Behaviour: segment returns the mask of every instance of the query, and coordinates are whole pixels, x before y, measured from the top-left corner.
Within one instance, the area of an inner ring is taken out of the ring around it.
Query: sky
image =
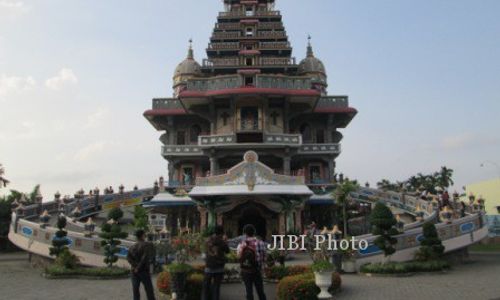
[[[146,1],[104,0],[0,0],[0,160],[11,183],[10,188],[28,192],[39,183],[46,201],[52,199],[54,193],[71,194],[82,187],[86,190],[112,185],[150,187],[156,178],[167,173],[167,166],[160,154],[159,135],[141,114],[152,106],[151,98],[172,96],[172,76],[176,65],[185,58],[189,39],[193,38],[196,60],[201,61],[218,13],[223,8],[220,0],[150,0]],[[373,185],[380,179],[401,180],[419,172],[430,173],[445,165],[455,170],[456,190],[469,183],[499,177],[500,171],[500,133],[500,0],[445,0],[425,1],[403,0],[277,0],[277,7],[284,16],[284,22],[298,60],[305,56],[307,36],[311,35],[315,54],[326,64],[330,95],[349,95],[350,104],[360,112],[343,132],[343,152],[337,160],[337,171]],[[493,162],[479,167],[484,160]]]

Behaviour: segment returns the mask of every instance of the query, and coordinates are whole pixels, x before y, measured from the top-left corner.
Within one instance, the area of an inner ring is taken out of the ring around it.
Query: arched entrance
[[[243,230],[244,226],[248,224],[252,224],[256,229],[256,235],[261,237],[265,239],[267,235],[266,226],[266,219],[262,216],[260,211],[254,206],[249,206],[242,209],[242,213],[238,221],[238,233],[243,235]]]

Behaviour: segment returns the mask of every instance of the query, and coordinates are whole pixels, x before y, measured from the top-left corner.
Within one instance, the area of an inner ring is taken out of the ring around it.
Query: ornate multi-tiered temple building
[[[269,238],[271,234],[302,230],[306,222],[314,221],[320,225],[331,225],[333,201],[330,193],[335,181],[335,159],[341,152],[340,142],[343,136],[338,129],[346,127],[358,111],[348,106],[348,96],[327,96],[327,74],[323,63],[316,58],[309,40],[306,58],[297,63],[279,12],[275,8],[275,0],[224,0],[225,11],[219,13],[207,50],[207,57],[199,64],[190,45],[185,61],[180,63],[173,74],[173,85],[174,94],[172,98],[153,99],[153,108],[143,113],[149,122],[161,133],[162,155],[168,162],[168,180],[159,183],[161,192],[149,205],[155,211],[166,215],[168,230],[175,230],[178,225],[202,229],[215,223],[222,224],[230,235],[239,235],[244,224],[253,223],[262,237]]]

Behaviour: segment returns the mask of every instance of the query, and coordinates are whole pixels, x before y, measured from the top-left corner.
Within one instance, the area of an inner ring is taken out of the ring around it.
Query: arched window
[[[198,142],[198,138],[201,133],[201,127],[198,125],[192,125],[190,129],[190,142],[192,143],[196,143]]]
[[[312,138],[311,127],[307,124],[302,124],[300,128],[300,132],[302,136],[303,142],[312,142]]]

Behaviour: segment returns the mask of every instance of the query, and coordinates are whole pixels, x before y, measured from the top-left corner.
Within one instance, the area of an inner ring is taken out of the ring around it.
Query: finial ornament
[[[187,58],[190,59],[194,59],[193,43],[193,39],[191,37],[189,40],[189,45],[188,54]]]
[[[307,57],[314,57],[313,49],[312,48],[311,39],[312,39],[311,35],[308,35],[308,39],[307,52]]]

